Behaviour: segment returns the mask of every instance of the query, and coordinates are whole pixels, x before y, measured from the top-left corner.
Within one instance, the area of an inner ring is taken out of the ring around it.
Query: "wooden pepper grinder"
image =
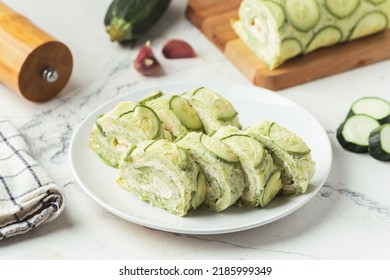
[[[52,98],[56,95],[64,88],[70,77],[73,64],[72,55],[68,47],[34,25],[30,20],[14,11],[0,1],[0,81],[13,90],[19,93],[27,99],[36,102],[43,102]]]

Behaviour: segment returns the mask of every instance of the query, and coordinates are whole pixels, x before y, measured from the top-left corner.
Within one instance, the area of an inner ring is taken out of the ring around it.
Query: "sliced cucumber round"
[[[265,151],[263,145],[252,137],[248,135],[242,134],[234,134],[221,139],[222,142],[227,144],[233,151],[239,151],[235,153],[240,156],[240,154],[245,155],[246,159],[249,160],[253,167],[256,168],[261,164],[265,156]]]
[[[305,53],[308,53],[312,51],[320,48],[329,46],[334,45],[339,42],[342,38],[343,36],[342,32],[338,27],[334,26],[325,26],[318,31],[310,41],[307,46]]]
[[[219,94],[213,91],[203,87],[194,91],[192,97],[205,104],[209,104],[215,114],[216,119],[222,121],[229,121],[234,119],[238,114],[231,103],[226,99]]]
[[[274,19],[275,19],[278,29],[279,30],[283,27],[286,21],[286,17],[283,9],[281,5],[275,2],[268,0],[264,0],[263,2],[269,9],[272,14]]]
[[[297,135],[286,128],[277,124],[278,123],[272,123],[269,129],[269,135],[273,142],[289,154],[297,156],[302,156],[310,153],[311,151],[304,141]]]
[[[364,97],[355,101],[351,106],[348,116],[351,116],[357,114],[364,114],[374,118],[381,123],[385,123],[390,122],[390,102],[378,97]]]
[[[202,145],[213,155],[223,161],[229,163],[238,163],[239,159],[230,148],[218,140],[212,138],[204,134],[203,133],[200,140]]]
[[[349,40],[352,40],[369,35],[382,31],[386,29],[388,25],[388,19],[386,15],[382,12],[378,11],[374,11],[367,14],[360,19],[351,32],[350,37],[349,35]]]
[[[353,14],[359,6],[361,2],[361,0],[325,0],[325,6],[329,13],[336,17],[340,19],[345,18]]]
[[[150,108],[146,106],[142,105],[139,105],[135,107],[134,112],[134,117],[136,118],[136,122],[137,126],[144,130],[147,135],[149,139],[154,139],[158,136],[160,129],[160,121],[156,113]]]
[[[364,153],[368,152],[369,138],[371,131],[380,126],[380,123],[375,119],[369,116],[361,114],[357,114],[347,118],[339,127],[336,135],[339,142],[344,149],[354,152],[359,153]]]
[[[372,131],[371,132],[369,136],[369,148],[368,150],[370,155],[374,158],[381,161],[390,161],[390,123],[386,124],[384,124],[379,127],[378,127]]]
[[[320,8],[318,2],[315,0],[289,0],[285,2],[285,6],[287,17],[293,27],[299,31],[303,32],[307,32],[311,30],[316,26],[320,19]]]
[[[124,113],[119,116],[119,118],[122,118],[132,122],[143,130],[146,134],[149,140],[155,139],[158,135],[160,131],[160,121],[157,115],[151,108],[144,105],[137,105],[133,110]]]
[[[281,43],[281,50],[280,52],[282,56],[282,61],[284,61],[294,57],[302,53],[303,52],[303,48],[301,43],[295,38],[291,38],[289,37],[284,39],[283,39]]]
[[[261,202],[261,206],[264,207],[277,195],[282,187],[282,185],[280,177],[281,177],[281,173],[279,170],[275,170],[269,177],[266,184],[264,188],[264,192],[262,196]]]
[[[187,168],[189,164],[189,160],[188,156],[183,149],[176,145],[176,144],[169,141],[165,139],[160,139],[152,142],[147,146],[145,147],[144,152],[148,152],[152,153],[161,154],[169,158],[176,165],[183,170]]]
[[[200,170],[197,176],[197,186],[196,191],[192,193],[191,204],[191,205],[193,209],[197,209],[204,201],[207,193],[207,189],[209,185],[204,173],[202,170]]]
[[[188,130],[193,131],[204,131],[204,128],[202,122],[199,117],[197,113],[189,103],[186,99],[180,96],[175,95],[170,99],[169,104],[170,109],[180,121]]]

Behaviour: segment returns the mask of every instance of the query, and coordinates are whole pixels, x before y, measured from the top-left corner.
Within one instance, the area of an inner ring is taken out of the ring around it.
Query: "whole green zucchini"
[[[158,20],[162,16],[172,0],[113,0],[108,9],[105,16],[104,22],[107,32],[110,36],[111,41],[126,42],[134,42],[148,31]]]

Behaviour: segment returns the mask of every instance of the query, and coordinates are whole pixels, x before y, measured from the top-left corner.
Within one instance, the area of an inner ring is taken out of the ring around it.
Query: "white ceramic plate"
[[[98,115],[111,110],[118,102],[126,100],[137,101],[156,88],[137,91],[108,102],[87,116],[74,133],[70,146],[70,161],[72,170],[77,181],[87,194],[93,198],[97,203],[112,213],[129,221],[148,227],[171,232],[190,234],[216,234],[240,231],[260,226],[279,219],[291,213],[301,207],[317,193],[327,177],[331,166],[332,152],[329,140],[325,131],[316,119],[308,112],[298,105],[279,95],[257,87],[232,84],[222,84],[212,83],[198,84],[192,83],[167,86],[162,86],[160,89],[167,93],[179,93],[202,86],[205,86],[222,94],[233,104],[239,113],[239,117],[244,127],[263,119],[273,120],[290,129],[300,135],[312,150],[312,156],[316,163],[316,172],[306,193],[293,198],[277,197],[266,208],[242,209],[234,206],[217,214],[207,209],[191,210],[186,217],[178,217],[164,210],[151,206],[147,203],[140,200],[131,193],[120,188],[116,183],[119,171],[104,164],[87,146],[89,134]]]

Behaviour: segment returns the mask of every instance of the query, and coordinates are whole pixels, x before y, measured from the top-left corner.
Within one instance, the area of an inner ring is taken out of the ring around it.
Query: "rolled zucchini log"
[[[261,143],[254,138],[235,127],[231,126],[227,126],[219,129],[212,137],[219,140],[233,150],[239,159],[244,170],[248,181],[248,184],[238,202],[239,206],[252,207],[260,206],[265,207],[278,193],[282,186],[280,178],[281,173],[274,164],[273,159]]]
[[[233,106],[228,100],[218,93],[204,87],[203,87],[184,93],[182,96],[188,100],[191,105],[196,111],[203,124],[204,128],[206,134],[210,134],[218,129],[223,126],[230,125],[241,128],[241,125],[238,118],[238,113]]]
[[[236,33],[247,46],[266,63],[271,71],[289,59],[302,54],[306,54],[314,50],[339,43],[352,40],[382,31],[389,27],[390,9],[390,0],[301,0],[243,0],[240,6],[238,14],[239,20],[232,20],[232,26]]]
[[[199,207],[204,201],[208,184],[206,180],[203,172],[195,162],[176,144],[165,139],[141,142],[134,150],[130,149],[121,162],[119,170],[121,175],[118,181],[120,186],[132,192],[141,199],[148,202],[153,205],[169,211],[174,214],[180,216],[186,215],[189,209]]]
[[[165,138],[171,139],[170,134],[163,130],[160,126],[160,120],[152,109],[147,106],[131,102],[126,101],[120,103],[111,111],[99,117],[96,121],[89,139],[89,146],[94,152],[98,154],[105,163],[113,167],[118,167],[122,155],[130,148],[146,140]]]
[[[184,149],[190,157],[192,157],[198,165],[202,168],[209,183],[206,194],[205,203],[211,209],[217,212],[224,210],[235,203],[239,199],[247,185],[245,174],[238,158],[230,148],[221,142],[202,133],[196,132],[190,132],[176,140],[177,145]]]
[[[263,144],[270,152],[277,167],[282,171],[281,178],[283,186],[282,187],[282,194],[290,196],[295,196],[301,193],[305,193],[309,183],[315,172],[315,163],[312,159],[311,155],[311,151],[302,139],[294,133],[274,122],[266,120],[250,126],[244,131]]]

